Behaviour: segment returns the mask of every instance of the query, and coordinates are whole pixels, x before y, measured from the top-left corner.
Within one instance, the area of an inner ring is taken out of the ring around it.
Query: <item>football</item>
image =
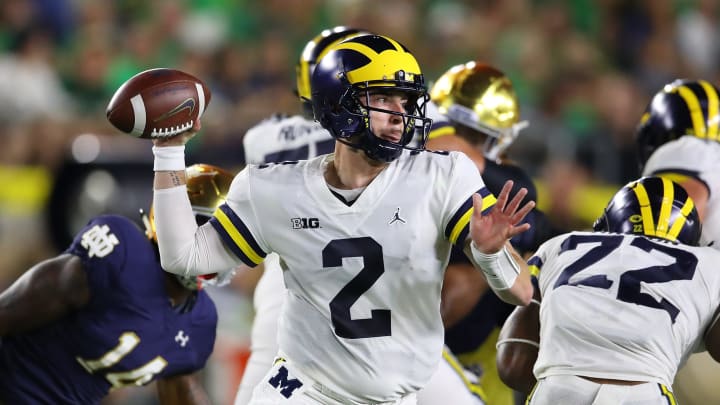
[[[211,98],[211,93],[208,87],[199,79],[190,74],[178,70],[163,68],[157,68],[144,71],[133,76],[120,86],[111,99],[106,110],[106,115],[111,124],[121,131],[132,136],[145,139],[170,137],[190,129],[203,114]]]

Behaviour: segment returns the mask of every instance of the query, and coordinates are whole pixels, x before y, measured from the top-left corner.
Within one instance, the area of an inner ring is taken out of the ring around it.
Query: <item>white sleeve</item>
[[[495,203],[495,197],[486,187],[475,164],[465,154],[458,152],[450,152],[450,157],[454,159],[453,167],[449,175],[446,188],[439,187],[446,198],[445,209],[443,221],[445,225],[445,236],[452,243],[462,248],[469,239],[469,226],[473,208],[472,195],[479,192],[483,199],[483,211],[490,209]]]
[[[234,268],[240,263],[239,259],[228,252],[216,230],[208,223],[198,228],[195,220],[185,186],[180,186],[167,189],[154,190],[154,216],[162,268],[169,272],[182,275],[193,275],[223,272]]]
[[[706,173],[716,173],[718,169],[718,161],[717,156],[720,151],[720,147],[716,142],[698,138],[693,136],[684,136],[663,145],[653,152],[643,169],[643,176],[648,176],[660,173],[675,173],[692,177],[704,182],[707,184]]]

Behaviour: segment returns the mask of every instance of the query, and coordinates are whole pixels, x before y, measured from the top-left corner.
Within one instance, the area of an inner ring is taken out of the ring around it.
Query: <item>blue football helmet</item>
[[[702,229],[700,220],[693,201],[688,195],[682,186],[663,177],[644,177],[627,184],[617,192],[593,226],[594,231],[644,235],[694,246],[698,246]]]
[[[306,44],[296,65],[296,90],[297,94],[301,100],[303,108],[303,112],[309,119],[313,117],[310,86],[310,77],[311,77],[316,65],[327,52],[331,46],[339,42],[352,36],[360,35],[370,33],[359,29],[342,26],[337,26],[333,28],[324,30]]]
[[[210,219],[215,211],[225,200],[234,176],[225,170],[218,167],[206,164],[196,164],[186,168],[187,191],[195,218],[198,225],[202,225]],[[192,290],[198,290],[208,285],[221,286],[227,284],[235,274],[234,268],[225,272],[193,276],[175,275],[183,287]],[[157,243],[157,237],[154,219],[154,206],[151,206],[149,216],[142,216],[148,238]]]
[[[316,66],[311,78],[311,98],[315,119],[339,141],[364,151],[369,158],[382,162],[390,162],[398,158],[404,148],[423,150],[432,121],[425,116],[426,103],[429,99],[423,75],[415,58],[403,45],[388,37],[370,34],[351,37],[335,44]],[[402,116],[404,128],[399,143],[381,139],[372,132],[369,114],[370,110]],[[400,91],[408,96],[406,112],[396,112],[369,107],[369,91]],[[418,147],[412,148],[408,146],[417,130],[421,139]]]
[[[720,142],[720,113],[718,88],[704,80],[693,81],[680,79],[666,85],[652,99],[641,119],[636,132],[636,144],[639,162],[642,168],[655,150],[665,143],[686,135],[690,135]]]

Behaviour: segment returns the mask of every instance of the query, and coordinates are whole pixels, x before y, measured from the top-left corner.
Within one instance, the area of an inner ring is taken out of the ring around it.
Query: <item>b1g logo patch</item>
[[[317,218],[291,218],[292,229],[313,229],[320,228],[319,219]]]

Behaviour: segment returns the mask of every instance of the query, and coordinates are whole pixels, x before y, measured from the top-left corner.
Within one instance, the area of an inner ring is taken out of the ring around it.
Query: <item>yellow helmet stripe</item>
[[[680,86],[675,89],[684,100],[688,107],[693,125],[694,135],[701,138],[705,138],[707,136],[704,118],[698,98],[688,86]]]
[[[687,217],[694,207],[694,203],[692,199],[688,198],[685,203],[681,209],[681,216],[676,219],[670,230],[667,235],[667,238],[675,241],[682,229],[687,219]]]
[[[658,221],[657,223],[656,236],[665,237],[669,228],[670,215],[672,211],[672,205],[674,201],[674,189],[673,184],[669,179],[661,178],[663,185],[663,196]]]
[[[718,137],[718,122],[717,118],[719,110],[718,101],[718,95],[715,89],[711,84],[704,80],[699,80],[699,82],[706,94],[708,101],[708,114],[705,121],[708,126],[707,130],[708,132],[707,137],[715,141]]]
[[[644,233],[650,236],[655,236],[655,229],[653,216],[647,192],[645,186],[638,182],[633,186],[633,190],[638,200],[640,206],[643,223]]]
[[[384,76],[388,80],[394,80],[394,74],[402,69],[406,73],[405,80],[410,81],[414,81],[414,75],[418,75],[422,73],[413,55],[408,52],[403,51],[401,46],[395,42],[391,41],[395,46],[395,50],[384,50],[380,53],[385,54],[384,63],[371,63],[348,72],[348,80],[352,83],[371,81]],[[338,45],[335,49],[347,49],[354,50],[364,55],[373,54],[377,55],[377,52],[371,48],[361,43],[349,41]]]

